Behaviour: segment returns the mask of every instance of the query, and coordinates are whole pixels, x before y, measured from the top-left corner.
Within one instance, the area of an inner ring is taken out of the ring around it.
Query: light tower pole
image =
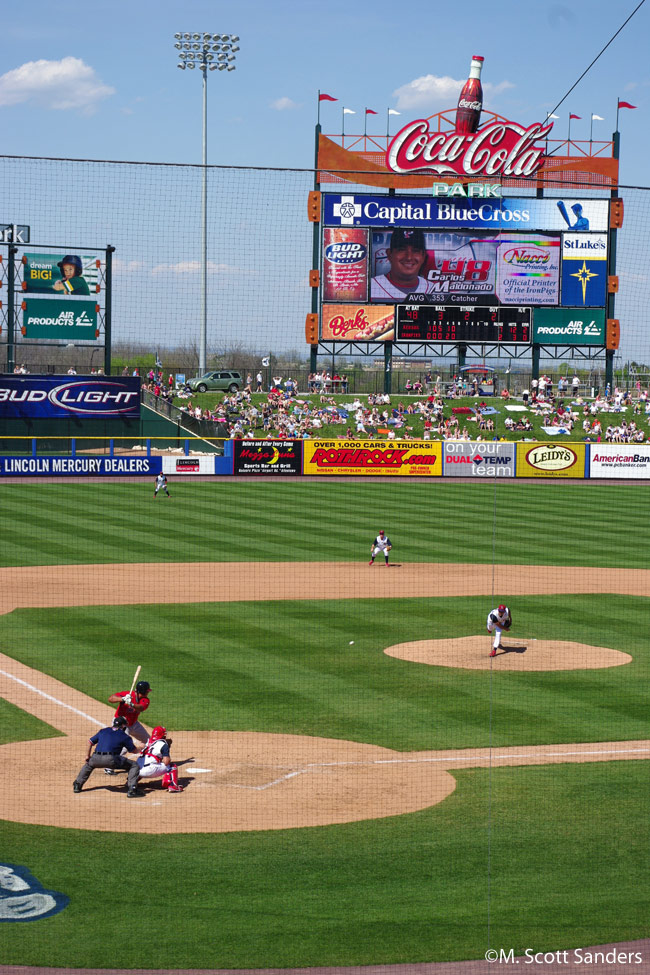
[[[208,71],[234,71],[239,38],[235,35],[216,33],[185,33],[177,32],[174,36],[179,59],[177,67],[182,70],[199,68],[202,74],[202,206],[201,229],[201,320],[199,350],[199,374],[206,372],[207,326],[207,85]]]

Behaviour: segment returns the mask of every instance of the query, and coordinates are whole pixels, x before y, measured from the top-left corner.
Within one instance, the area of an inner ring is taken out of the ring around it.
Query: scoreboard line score
[[[396,307],[396,340],[401,341],[482,342],[524,343],[530,344],[531,338],[532,307],[458,305],[454,306],[404,304]]]

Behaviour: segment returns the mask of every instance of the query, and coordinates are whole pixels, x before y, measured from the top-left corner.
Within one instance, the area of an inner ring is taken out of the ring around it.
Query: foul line
[[[469,762],[486,763],[497,760],[513,760],[533,758],[541,759],[558,757],[562,758],[566,757],[646,753],[650,752],[650,746],[639,748],[602,749],[589,751],[520,753],[477,756],[448,756],[406,759],[393,759],[351,762],[310,763],[302,769],[292,771],[262,785],[254,786],[232,783],[223,783],[230,787],[262,791],[271,787],[318,768],[371,766],[379,765],[413,764],[436,763]]]
[[[12,680],[37,694],[62,707],[70,710],[76,714],[88,720],[101,728],[103,723],[71,705],[56,698],[10,673],[0,669],[0,674]]]

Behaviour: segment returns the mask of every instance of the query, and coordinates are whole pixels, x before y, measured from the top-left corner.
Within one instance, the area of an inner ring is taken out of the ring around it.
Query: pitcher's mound
[[[384,652],[390,656],[419,663],[447,667],[480,670],[537,671],[596,669],[618,666],[631,662],[633,658],[629,654],[609,648],[591,646],[573,642],[537,639],[508,635],[495,657],[491,657],[492,642],[489,636],[482,635],[440,640],[430,640],[402,643],[386,648]]]

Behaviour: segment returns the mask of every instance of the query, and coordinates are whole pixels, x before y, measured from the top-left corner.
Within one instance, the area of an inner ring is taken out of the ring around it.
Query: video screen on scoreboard
[[[462,231],[446,232],[414,230],[398,230],[370,231],[370,301],[431,304],[526,305],[557,305],[559,300],[561,239],[560,234],[518,233],[480,234]]]

